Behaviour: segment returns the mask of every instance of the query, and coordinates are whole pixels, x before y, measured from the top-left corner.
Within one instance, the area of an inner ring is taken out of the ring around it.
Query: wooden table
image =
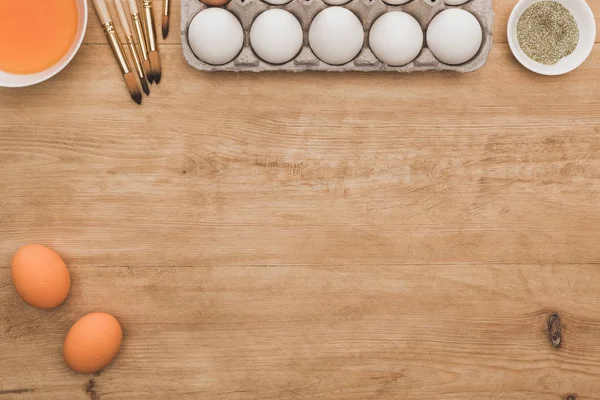
[[[495,0],[495,44],[487,66],[473,74],[424,73],[420,74],[201,74],[185,64],[179,42],[178,3],[174,3],[175,24],[167,43],[161,43],[164,79],[139,108],[129,98],[95,16],[91,16],[86,42],[73,64],[53,80],[32,88],[0,92],[0,399],[206,399],[211,400],[372,399],[467,400],[500,399],[600,399],[600,46],[580,69],[564,77],[546,78],[529,73],[512,59],[504,30],[514,0]],[[18,246],[35,241],[57,249],[70,267],[73,288],[65,304],[51,312],[33,309],[19,299],[10,282],[10,260]],[[113,313],[122,324],[125,336],[119,357],[98,376],[71,373],[61,357],[63,339],[71,324],[92,310]],[[562,346],[555,350],[548,340],[547,319],[556,310],[562,319]],[[588,1],[600,17],[600,0]]]

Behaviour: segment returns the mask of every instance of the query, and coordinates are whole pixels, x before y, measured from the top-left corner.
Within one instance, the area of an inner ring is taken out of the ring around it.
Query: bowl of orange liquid
[[[67,66],[80,48],[87,26],[87,19],[88,9],[86,0],[0,0],[0,87],[21,87],[33,85],[51,78]]]

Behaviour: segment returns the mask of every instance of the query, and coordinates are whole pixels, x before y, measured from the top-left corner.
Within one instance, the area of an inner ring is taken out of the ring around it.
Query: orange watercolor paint
[[[29,74],[41,72],[58,63],[68,52],[76,38],[78,27],[78,9],[76,0],[0,0],[0,70],[16,74]]]

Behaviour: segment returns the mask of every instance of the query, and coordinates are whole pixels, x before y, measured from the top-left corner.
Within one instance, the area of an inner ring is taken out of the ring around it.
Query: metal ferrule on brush
[[[141,79],[145,79],[145,77],[143,69],[142,64],[137,51],[136,44],[132,36],[127,36],[127,41],[133,60],[135,69],[137,72],[139,78]]]
[[[136,13],[132,15],[132,19],[137,36],[141,51],[143,60],[146,61],[148,60],[148,48],[146,42],[143,25],[140,18],[140,14]]]
[[[151,0],[143,0],[142,2],[144,11],[145,19],[145,24],[147,28],[148,50],[149,52],[156,51],[157,49],[156,33],[155,28],[153,21],[152,8],[152,4]]]
[[[113,23],[110,22],[103,25],[104,30],[109,43],[120,67],[123,74],[127,74],[131,71],[129,67],[121,44],[117,36]]]
[[[163,3],[162,15],[165,16],[169,15],[170,1],[171,0],[164,0]]]

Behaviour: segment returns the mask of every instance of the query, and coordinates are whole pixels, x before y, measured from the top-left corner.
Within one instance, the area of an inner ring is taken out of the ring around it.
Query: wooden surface
[[[548,78],[533,75],[516,64],[509,52],[504,31],[514,0],[495,0],[495,44],[487,66],[471,74],[204,74],[187,67],[179,45],[178,2],[174,2],[174,25],[167,44],[162,43],[163,80],[139,108],[129,98],[94,15],[84,45],[73,63],[55,79],[35,87],[0,92],[0,399],[204,399],[215,400],[370,399],[469,400],[500,399],[600,399],[600,46],[580,69],[564,77]],[[73,289],[64,305],[52,311],[38,311],[22,303],[11,286],[9,264],[15,249],[31,241],[56,248],[70,267]],[[61,358],[62,341],[72,322],[91,311],[110,311],[121,321],[125,334],[121,353],[111,366],[96,377],[72,373]],[[555,310],[562,319],[562,346],[555,350],[548,341],[546,321]],[[596,15],[600,17],[600,1],[589,0]]]

